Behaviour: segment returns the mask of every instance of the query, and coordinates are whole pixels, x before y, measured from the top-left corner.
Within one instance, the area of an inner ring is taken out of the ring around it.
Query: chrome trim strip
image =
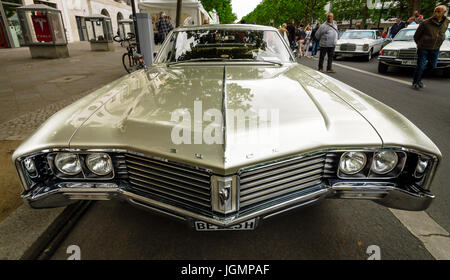
[[[158,187],[162,189],[175,192],[176,193],[199,199],[210,203],[210,199],[190,193],[181,190],[179,190],[183,188],[181,186],[180,189],[170,188],[161,184],[157,184],[152,182],[149,182],[143,179],[138,178],[133,176],[129,176],[129,180],[131,184],[136,184],[140,186],[145,188],[152,189],[165,193],[164,191],[154,187]],[[209,191],[208,194],[197,191],[198,194],[201,195],[209,197]],[[139,185],[140,184],[146,184],[144,185]],[[131,173],[131,174],[136,175],[136,174]],[[189,191],[189,189],[184,189]],[[138,181],[139,182],[134,182],[134,181]],[[171,193],[166,193],[169,194]]]
[[[308,172],[299,174],[299,175],[282,179],[269,183],[263,183],[259,184],[255,187],[251,188],[250,187],[242,188],[241,191],[241,195],[244,196],[248,196],[249,194],[257,192],[262,193],[261,191],[268,190],[266,189],[275,190],[279,188],[275,187],[281,185],[285,186],[289,186],[289,184],[298,184],[304,181],[306,181],[314,179],[319,179],[322,177],[321,175],[323,171],[322,169],[318,169]],[[276,188],[271,188],[274,187]]]
[[[319,168],[323,167],[323,163],[325,160],[325,158],[320,158],[318,159],[313,159],[310,161],[302,161],[299,163],[295,163],[291,165],[285,166],[287,167],[275,168],[277,167],[275,164],[274,168],[275,167],[272,171],[265,172],[263,171],[262,170],[260,174],[253,175],[249,175],[246,173],[242,173],[241,176],[241,183],[244,184],[249,181],[252,181],[271,176],[274,176],[270,178],[278,177],[287,174],[283,172],[291,173],[294,171],[288,172],[294,168],[296,172],[300,168],[308,166],[307,168],[301,169],[308,171],[311,165],[315,168],[311,169]],[[246,183],[247,186],[253,184],[251,183]],[[284,174],[279,174],[279,173],[283,173]]]
[[[203,202],[194,200],[191,198],[184,197],[176,194],[166,192],[166,191],[161,190],[157,189],[157,190],[148,187],[139,183],[134,182],[130,182],[131,185],[133,185],[137,186],[140,190],[144,192],[151,192],[151,191],[167,195],[168,196],[170,196],[166,199],[174,200],[174,198],[176,198],[180,199],[179,203],[183,203],[189,202],[206,207],[210,208],[210,204],[204,203]],[[142,189],[139,188],[144,188]]]
[[[241,202],[240,203],[241,207],[243,207],[254,204],[255,203],[273,198],[281,196],[285,194],[310,187],[316,185],[318,185],[322,182],[319,180],[315,180],[317,181],[313,181],[306,184],[302,184],[296,187],[289,188],[287,189],[283,186],[279,187],[280,190],[274,193],[268,192],[263,193],[262,197],[259,193],[255,194],[255,198],[251,200],[241,198]],[[269,189],[270,192],[273,189]],[[263,194],[267,193],[266,195]]]

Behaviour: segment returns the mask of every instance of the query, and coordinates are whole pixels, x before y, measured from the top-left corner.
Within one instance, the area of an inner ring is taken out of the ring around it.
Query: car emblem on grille
[[[217,176],[212,176],[212,202],[213,210],[221,213],[225,214],[237,211],[237,200],[236,177],[234,176],[225,177]]]
[[[231,185],[219,185],[219,200],[221,208],[225,208],[225,206],[230,198]]]

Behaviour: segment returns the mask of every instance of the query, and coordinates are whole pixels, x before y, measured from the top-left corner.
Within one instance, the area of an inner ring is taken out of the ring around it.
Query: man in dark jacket
[[[425,71],[430,73],[437,65],[440,48],[445,39],[445,33],[449,25],[449,21],[445,16],[447,6],[441,5],[436,7],[434,11],[433,17],[426,20],[420,24],[414,36],[414,39],[417,45],[417,65],[414,73],[413,84],[413,88],[418,89],[424,87],[423,83],[421,81]]]
[[[294,25],[295,23],[294,19],[291,19],[290,24],[289,23],[287,27],[288,33],[288,37],[290,45],[293,51],[295,50],[295,43],[296,33],[296,29]]]
[[[397,33],[402,29],[405,28],[405,23],[402,21],[400,17],[399,16],[396,20],[396,23],[391,27],[390,32],[390,38],[394,38]]]

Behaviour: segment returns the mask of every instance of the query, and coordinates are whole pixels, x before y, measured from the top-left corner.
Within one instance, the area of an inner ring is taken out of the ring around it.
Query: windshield
[[[414,35],[417,29],[402,29],[404,30],[400,30],[394,38],[393,40],[396,41],[405,41],[414,40]]]
[[[405,41],[414,40],[414,35],[417,29],[404,29],[400,31],[397,34],[394,39],[396,41]],[[450,40],[450,28],[446,30],[445,36],[445,40]]]
[[[279,35],[277,31],[249,30],[230,30],[210,29],[208,30],[191,30],[174,32],[170,38],[168,44],[163,49],[157,63],[175,63],[201,61],[237,61],[241,60],[274,62],[276,63],[292,61],[289,51]]]
[[[374,32],[372,31],[345,31],[343,35],[342,34],[341,39],[373,39],[374,37]]]

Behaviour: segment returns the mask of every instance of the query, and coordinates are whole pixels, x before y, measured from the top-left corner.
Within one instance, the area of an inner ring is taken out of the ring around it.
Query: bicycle
[[[145,68],[144,60],[142,55],[136,52],[136,43],[131,42],[135,37],[136,36],[132,33],[127,33],[128,37],[127,36],[124,40],[118,35],[117,35],[113,38],[115,42],[119,42],[120,43],[122,47],[126,47],[127,51],[127,52],[123,54],[122,58],[122,62],[125,69],[127,73],[131,73],[135,71],[140,69]]]

